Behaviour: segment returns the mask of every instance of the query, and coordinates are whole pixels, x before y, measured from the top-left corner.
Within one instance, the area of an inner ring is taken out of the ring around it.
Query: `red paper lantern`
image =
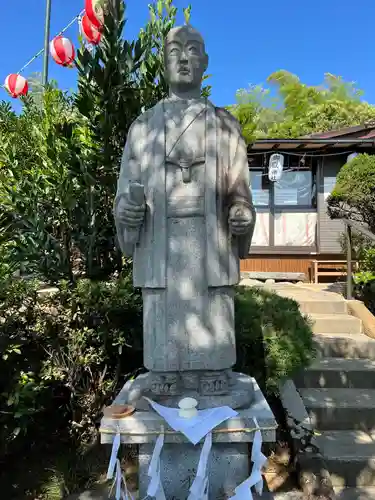
[[[106,4],[105,0],[85,0],[85,9],[87,17],[96,28],[101,28],[104,22],[103,4]]]
[[[22,95],[27,95],[28,91],[28,83],[26,79],[22,76],[18,74],[9,74],[6,78],[4,84],[5,88],[14,99]]]
[[[82,16],[81,25],[81,29],[82,33],[86,39],[90,44],[96,45],[100,43],[101,37],[101,33],[93,24],[90,20],[87,15]]]
[[[56,63],[65,67],[71,66],[74,61],[75,57],[75,51],[73,43],[69,39],[62,36],[56,36],[50,43],[50,52],[52,57]]]

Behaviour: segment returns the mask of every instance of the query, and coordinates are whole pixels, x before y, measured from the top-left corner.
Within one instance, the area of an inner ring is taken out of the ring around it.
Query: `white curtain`
[[[252,247],[257,246],[263,246],[261,247],[269,246],[269,213],[261,212],[257,212],[257,216],[252,243],[251,245]]]
[[[317,214],[313,212],[300,213],[292,212],[290,213],[283,213],[275,214],[274,232],[275,246],[300,246],[305,247],[314,246],[316,242],[316,234]]]

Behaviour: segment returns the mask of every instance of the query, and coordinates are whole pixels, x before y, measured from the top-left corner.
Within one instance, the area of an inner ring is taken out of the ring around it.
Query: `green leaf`
[[[164,2],[163,0],[157,0],[157,9],[158,17],[161,18],[163,14],[163,10]]]
[[[191,11],[192,7],[190,3],[189,6],[183,9],[184,18],[185,22],[185,24],[189,24],[190,22],[191,15]]]

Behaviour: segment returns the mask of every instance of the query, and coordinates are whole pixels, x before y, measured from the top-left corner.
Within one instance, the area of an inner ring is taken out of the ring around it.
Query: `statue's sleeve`
[[[140,127],[136,120],[132,125],[129,130],[125,146],[123,152],[121,163],[120,172],[117,185],[117,190],[114,205],[114,216],[118,243],[123,254],[130,257],[133,255],[134,247],[134,235],[129,232],[123,225],[116,215],[116,207],[121,197],[122,196],[128,194],[130,182],[140,182],[141,176],[141,168],[139,156],[137,149],[137,135],[140,131]]]
[[[242,259],[247,258],[249,253],[251,242],[253,236],[256,218],[256,213],[253,205],[250,184],[250,178],[246,144],[242,136],[239,126],[235,120],[231,128],[230,139],[230,151],[232,151],[231,159],[228,171],[228,184],[229,206],[238,205],[246,206],[252,211],[253,223],[246,234],[237,237],[238,241],[239,257]]]
[[[139,132],[140,127],[138,123],[134,122],[129,129],[127,138],[123,152],[121,161],[120,172],[118,180],[116,198],[117,198],[123,194],[128,192],[129,184],[132,181],[140,182],[140,169],[139,154],[137,150],[137,135]]]

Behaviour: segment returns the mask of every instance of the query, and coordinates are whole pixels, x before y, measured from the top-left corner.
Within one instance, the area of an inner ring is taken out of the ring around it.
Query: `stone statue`
[[[212,405],[215,397],[229,394],[237,382],[231,370],[236,361],[234,314],[234,287],[239,281],[239,258],[247,258],[255,223],[255,217],[250,190],[247,151],[238,122],[227,110],[216,107],[201,95],[202,78],[209,62],[202,36],[189,25],[172,29],[167,36],[164,49],[166,76],[170,89],[170,96],[137,118],[130,128],[123,155],[114,211],[118,238],[123,254],[133,257],[134,286],[142,289],[144,313],[144,365],[150,371],[143,379],[142,393],[149,391],[153,398],[172,404],[173,397],[190,392],[199,396],[200,408]]]

